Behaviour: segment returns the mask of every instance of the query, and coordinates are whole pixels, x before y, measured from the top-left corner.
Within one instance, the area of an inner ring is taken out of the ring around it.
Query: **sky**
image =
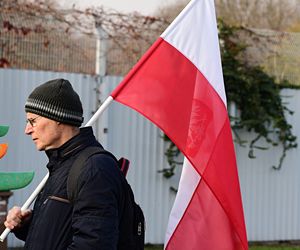
[[[71,7],[74,3],[76,7],[80,8],[84,8],[92,6],[102,6],[107,8],[114,9],[121,12],[132,12],[137,11],[145,15],[151,15],[157,8],[162,7],[163,7],[177,1],[178,0],[60,0],[62,1],[58,1],[65,7]]]

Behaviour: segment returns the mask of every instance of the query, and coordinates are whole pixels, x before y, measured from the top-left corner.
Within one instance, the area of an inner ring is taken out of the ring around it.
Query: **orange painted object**
[[[8,148],[8,144],[0,144],[0,160],[6,153]]]

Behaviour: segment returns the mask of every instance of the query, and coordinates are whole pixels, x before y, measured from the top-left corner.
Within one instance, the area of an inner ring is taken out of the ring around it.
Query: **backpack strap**
[[[120,167],[119,163],[113,154],[103,149],[104,148],[93,146],[95,147],[87,147],[80,152],[78,157],[75,160],[69,172],[67,180],[67,191],[68,199],[73,203],[76,198],[78,191],[77,182],[80,175],[83,169],[88,158],[95,154],[103,154],[110,155],[118,164]],[[126,172],[128,170],[129,162],[128,160],[124,159],[124,160],[128,161],[127,168]],[[124,162],[124,169],[126,169],[126,162]]]

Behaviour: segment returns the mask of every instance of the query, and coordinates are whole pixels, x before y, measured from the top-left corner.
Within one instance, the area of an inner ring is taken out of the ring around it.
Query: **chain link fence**
[[[249,64],[261,66],[265,72],[274,77],[278,82],[285,80],[294,85],[300,85],[300,33],[282,32],[270,30],[252,29],[246,29],[241,31],[239,38],[242,40],[247,47],[245,53],[243,54],[244,58]]]
[[[89,74],[95,74],[96,50],[96,37],[74,32],[70,33],[66,27],[57,21],[35,17],[29,17],[21,14],[3,13],[0,10],[0,67],[53,71],[82,73]]]
[[[102,38],[102,42],[106,42],[105,51],[100,55],[97,51],[97,39],[96,35],[89,35],[74,31],[71,34],[65,23],[61,24],[56,20],[40,17],[30,17],[20,14],[2,13],[0,10],[0,67],[68,72],[91,74],[96,74],[97,70],[97,66],[96,61],[97,57],[103,56],[105,60],[105,73],[108,75],[125,75],[145,52],[150,45],[149,41],[128,37],[122,38],[119,34],[115,40],[110,36],[110,39]],[[291,84],[300,85],[300,33],[294,33],[280,32],[269,30],[247,29],[240,30],[239,39],[248,47],[243,55],[245,60],[252,65],[260,65],[268,74],[274,76],[279,82],[286,78]],[[153,36],[153,42],[158,35],[149,33],[148,36]]]

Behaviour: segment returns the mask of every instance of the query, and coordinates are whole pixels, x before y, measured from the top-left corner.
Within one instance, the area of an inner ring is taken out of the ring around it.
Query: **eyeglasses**
[[[37,125],[36,120],[42,116],[37,116],[33,118],[30,118],[26,119],[26,126],[29,122],[31,126],[34,127]]]

